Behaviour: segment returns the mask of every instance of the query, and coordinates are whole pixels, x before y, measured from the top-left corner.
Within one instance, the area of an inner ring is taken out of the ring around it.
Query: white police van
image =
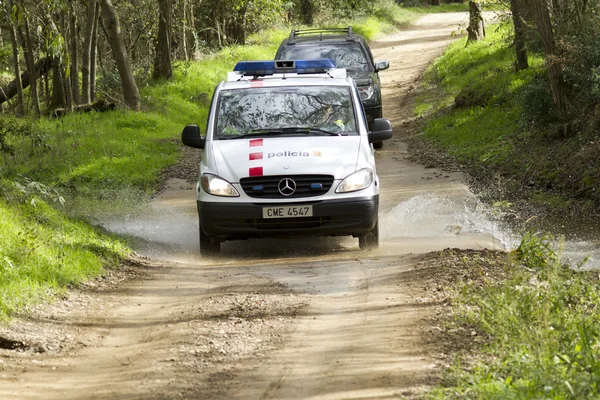
[[[200,252],[208,255],[218,253],[222,241],[264,237],[307,236],[349,236],[358,237],[360,249],[374,248],[379,245],[378,220],[379,186],[372,143],[391,138],[393,129],[387,119],[376,119],[370,133],[355,82],[328,59],[315,60],[239,62],[225,81],[216,87],[210,108],[206,134],[202,136],[198,126],[190,125],[184,128],[181,139],[185,145],[203,149],[197,193],[197,204],[199,219]]]

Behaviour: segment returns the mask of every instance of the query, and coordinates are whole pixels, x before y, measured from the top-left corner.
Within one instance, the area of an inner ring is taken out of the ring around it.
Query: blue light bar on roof
[[[319,73],[326,73],[328,70],[336,67],[332,59],[315,59],[313,60],[286,60],[264,61],[244,61],[238,62],[234,68],[234,72],[247,76],[259,76],[272,75],[276,73],[318,74]]]
[[[252,75],[257,76],[270,75],[274,75],[275,65],[274,61],[239,61],[234,68],[234,72],[236,72],[242,75]]]

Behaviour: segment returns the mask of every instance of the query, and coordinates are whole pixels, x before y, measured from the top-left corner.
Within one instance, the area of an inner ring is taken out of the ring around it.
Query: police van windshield
[[[333,135],[337,136],[358,135],[356,128],[355,112],[349,87],[325,86],[303,86],[301,87],[270,87],[222,90],[219,95],[214,138],[221,139],[235,139],[251,135],[264,136],[272,134],[281,136],[310,135],[318,136],[323,135]]]
[[[321,59],[328,58],[333,60],[337,68],[344,68],[350,71],[370,71],[370,65],[366,56],[358,42],[333,43],[321,42],[312,42],[309,44],[299,44],[287,46],[281,48],[277,58],[281,60],[300,60]]]

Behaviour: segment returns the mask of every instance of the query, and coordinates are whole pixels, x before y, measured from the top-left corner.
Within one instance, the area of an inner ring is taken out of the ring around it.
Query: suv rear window
[[[370,71],[371,69],[368,59],[361,46],[358,42],[312,42],[308,44],[297,43],[294,45],[288,45],[281,48],[277,58],[281,60],[316,59],[329,58],[333,60],[338,68],[346,68],[347,70],[362,71]]]
[[[305,86],[299,87],[292,86],[288,87],[274,87],[222,90],[219,94],[217,109],[214,137],[218,139],[231,139],[264,131],[276,131],[286,129],[290,135],[306,134],[315,135],[324,134],[328,132],[345,135],[357,135],[355,113],[350,88],[341,86]],[[310,129],[322,130],[327,132],[319,132]]]

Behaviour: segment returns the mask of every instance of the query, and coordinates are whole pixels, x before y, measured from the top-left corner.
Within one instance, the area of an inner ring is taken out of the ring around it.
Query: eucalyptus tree
[[[523,0],[510,0],[510,6],[514,28],[514,42],[516,57],[515,67],[517,71],[523,70],[529,68],[527,52],[525,45],[526,38],[525,37],[525,24],[523,20],[522,10],[523,4],[522,5]]]
[[[86,18],[83,31],[82,62],[81,68],[82,74],[82,86],[81,99],[82,103],[90,103],[92,100],[93,86],[92,84],[95,80],[95,74],[92,74],[92,69],[95,71],[95,55],[96,49],[94,45],[96,43],[94,35],[97,35],[97,28],[96,30],[99,13],[99,5],[96,0],[86,0]]]
[[[158,37],[156,41],[155,52],[155,56],[153,78],[159,78],[169,79],[172,77],[171,56],[171,35],[172,37],[171,25],[172,0],[158,0],[158,6],[159,10],[158,17]]]
[[[12,47],[14,72],[17,95],[17,115],[25,115],[25,105],[19,57],[19,47],[17,35],[16,18],[14,11],[15,9],[11,0],[5,0],[2,5],[3,5],[2,10],[3,20],[8,23],[7,29],[8,29]],[[7,94],[3,92],[3,96],[7,101],[9,98]]]
[[[19,35],[21,40],[28,73],[31,98],[35,113],[37,117],[41,116],[40,102],[38,94],[38,90],[37,81],[38,77],[35,65],[35,59],[33,42],[31,37],[31,33],[29,20],[31,18],[26,8],[20,3],[17,8],[17,13],[22,23],[19,27]]]
[[[139,92],[131,66],[126,48],[124,46],[119,19],[111,0],[100,0],[101,9],[106,30],[106,35],[112,50],[112,54],[119,73],[126,105],[131,109],[135,111],[140,111],[140,97]]]
[[[69,72],[70,84],[70,90],[74,105],[80,104],[79,83],[79,64],[77,24],[78,26],[76,6],[78,7],[77,2],[71,2],[68,6],[68,29],[70,53],[70,68]]]
[[[567,89],[564,78],[563,69],[559,60],[551,17],[549,9],[550,5],[547,0],[531,0],[531,5],[534,16],[537,31],[541,41],[544,51],[552,95],[554,103],[562,117],[566,116],[568,104]]]

